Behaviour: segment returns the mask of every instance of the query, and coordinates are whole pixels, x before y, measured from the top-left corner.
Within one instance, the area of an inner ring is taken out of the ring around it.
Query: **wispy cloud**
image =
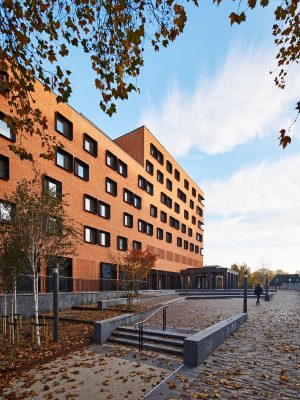
[[[217,264],[230,266],[233,262],[246,263],[254,269],[259,267],[261,258],[267,259],[272,268],[283,268],[292,272],[300,268],[300,173],[300,153],[270,164],[263,163],[258,166],[248,167],[236,173],[224,181],[216,181],[204,185],[207,212],[206,217],[205,246],[205,264]]]
[[[141,123],[145,124],[175,156],[181,156],[187,153],[192,149],[197,149],[207,154],[214,154],[226,152],[241,144],[247,143],[254,138],[261,138],[275,133],[281,128],[288,125],[295,113],[294,107],[300,92],[300,71],[295,69],[290,72],[287,88],[283,90],[277,89],[274,84],[273,77],[269,72],[272,67],[273,55],[263,47],[248,49],[238,46],[230,51],[224,63],[215,74],[205,79],[200,79],[192,93],[174,83],[163,101],[159,106],[153,104],[143,110],[141,117]]]

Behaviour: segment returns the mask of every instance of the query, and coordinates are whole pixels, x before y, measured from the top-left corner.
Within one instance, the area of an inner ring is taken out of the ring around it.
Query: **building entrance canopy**
[[[229,269],[216,265],[214,266],[207,266],[200,268],[188,268],[184,270],[181,270],[182,283],[182,287],[188,289],[237,289],[238,283],[238,273]]]

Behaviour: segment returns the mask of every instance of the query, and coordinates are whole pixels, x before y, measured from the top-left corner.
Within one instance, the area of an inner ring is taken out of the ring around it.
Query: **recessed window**
[[[152,236],[153,234],[153,225],[148,223],[146,225],[146,234]]]
[[[195,253],[198,254],[199,254],[199,247],[197,244],[195,247]]]
[[[13,204],[4,200],[0,200],[0,222],[4,223],[8,223],[10,222],[12,218],[12,214]]]
[[[192,216],[191,220],[193,225],[196,225],[196,217],[194,216]]]
[[[196,240],[200,242],[204,241],[203,240],[203,236],[201,234],[197,233],[196,234]]]
[[[152,144],[150,146],[150,152],[153,157],[161,164],[163,165],[164,163],[164,157],[162,153]]]
[[[73,123],[66,118],[62,115],[60,113],[56,112],[55,114],[56,120],[56,131],[58,132],[70,140],[73,140]]]
[[[14,133],[12,128],[8,126],[8,124],[4,121],[5,117],[5,114],[0,111],[0,135],[13,142],[16,142],[16,134]]]
[[[9,180],[9,158],[3,155],[0,155],[0,179]]]
[[[108,219],[110,219],[110,205],[102,201],[99,201],[98,204],[98,215],[103,218]]]
[[[153,184],[151,184],[148,180],[146,183],[146,192],[151,195],[153,195],[154,191]]]
[[[5,97],[7,96],[8,92],[9,77],[7,73],[4,71],[0,71],[0,94]]]
[[[142,248],[142,243],[138,241],[133,241],[133,250],[141,250]]]
[[[180,225],[179,221],[173,217],[170,216],[169,220],[169,224],[172,228],[173,227],[178,230]]]
[[[123,222],[124,226],[131,228],[133,227],[133,217],[132,215],[127,213],[123,213]]]
[[[174,175],[176,180],[179,181],[180,181],[180,172],[176,169],[175,168]]]
[[[148,160],[146,160],[146,171],[151,175],[155,174],[154,173],[154,168],[152,163]]]
[[[138,222],[138,231],[144,233],[146,232],[146,225],[147,225],[145,221],[139,219]]]
[[[187,250],[188,250],[188,241],[184,240],[184,249]]]
[[[101,231],[100,229],[99,234],[99,245],[105,247],[110,247],[110,233],[105,231]]]
[[[146,179],[140,175],[138,177],[138,187],[144,190],[146,189]]]
[[[84,137],[84,150],[86,151],[95,157],[97,157],[98,151],[98,144],[96,140],[95,140],[87,134],[85,132]]]
[[[56,198],[61,198],[62,196],[62,183],[54,179],[47,176],[43,176],[43,188],[45,193],[46,193],[50,196]]]
[[[157,228],[157,239],[162,240],[163,240],[163,230],[161,228]]]
[[[109,178],[106,178],[106,192],[109,193],[114,196],[117,196],[117,182],[114,181]]]
[[[167,178],[166,181],[166,188],[171,191],[172,191],[172,181]]]
[[[194,252],[194,247],[195,247],[193,243],[190,243],[190,251],[193,252]]]
[[[60,218],[53,216],[48,216],[46,226],[46,232],[50,235],[54,235],[52,236],[59,235],[60,235],[62,231],[62,222]],[[96,238],[97,240],[97,237]]]
[[[161,193],[161,202],[167,206],[167,207],[172,208],[172,199],[168,196],[162,192]]]
[[[190,208],[193,209],[194,209],[194,201],[190,200]]]
[[[123,251],[127,251],[128,246],[128,242],[127,238],[120,236],[118,236],[117,239],[117,249]]]
[[[184,210],[184,217],[187,221],[189,218],[189,212],[186,210]]]
[[[56,154],[56,165],[70,172],[73,172],[73,156],[69,153],[61,149],[57,149]]]
[[[157,218],[157,207],[153,205],[150,205],[150,215],[155,218]]]
[[[193,232],[191,228],[188,228],[188,236],[192,237],[193,236]]]
[[[181,231],[182,233],[186,233],[186,225],[185,224],[181,224]]]
[[[178,198],[182,200],[184,202],[186,202],[186,194],[178,188],[177,190],[177,194]]]
[[[164,182],[164,174],[159,170],[157,170],[157,181],[158,181],[163,184]]]
[[[192,191],[192,196],[195,197],[196,197],[196,190],[193,186]]]
[[[167,159],[166,164],[166,168],[169,173],[172,173],[173,169],[173,167],[171,163],[171,161],[170,163]]]
[[[161,222],[166,223],[167,221],[167,213],[166,213],[163,211],[161,211],[160,216]]]
[[[129,204],[132,204],[133,202],[133,193],[127,189],[124,189],[123,193],[123,197],[124,201],[125,202]]]
[[[168,243],[172,243],[172,234],[170,232],[166,232],[166,242]]]
[[[91,244],[97,244],[97,229],[90,227],[86,227],[88,226],[84,227],[84,241]]]
[[[203,200],[204,202],[204,197],[199,194],[198,195],[198,202],[202,203]]]
[[[142,209],[141,208],[142,201],[140,196],[136,195],[134,195],[133,198],[133,206],[138,209]]]
[[[116,156],[107,150],[106,151],[106,165],[113,169],[113,170],[117,170],[117,162],[118,160]]]
[[[202,210],[198,205],[196,208],[196,213],[200,216],[204,215],[203,214]]]
[[[174,211],[179,214],[180,212],[180,205],[179,204],[175,202],[174,205]]]
[[[177,245],[178,247],[182,247],[182,238],[178,237],[177,238]]]
[[[198,228],[202,230],[203,230],[203,222],[199,220],[198,221]]]
[[[128,168],[126,163],[120,160],[118,160],[118,165],[117,170],[119,174],[126,178],[127,176]]]
[[[80,160],[76,158],[75,157],[74,164],[74,174],[82,179],[83,179],[87,181],[89,180],[89,165]]]
[[[187,189],[188,191],[189,187],[189,183],[185,178],[184,180],[184,185],[185,189]]]
[[[84,210],[89,212],[93,214],[97,214],[97,199],[86,194],[84,196]]]
[[[198,249],[200,250],[200,255],[203,256],[203,248]]]

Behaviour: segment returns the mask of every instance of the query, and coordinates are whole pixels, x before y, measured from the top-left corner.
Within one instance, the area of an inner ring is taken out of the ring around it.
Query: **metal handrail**
[[[166,311],[168,307],[168,305],[163,305],[153,312],[152,314],[142,321],[135,324],[135,328],[137,331],[137,326],[138,324],[139,336],[139,351],[142,351],[143,349],[143,327],[145,322],[147,321],[162,309],[163,311],[163,331],[167,330],[166,329]]]

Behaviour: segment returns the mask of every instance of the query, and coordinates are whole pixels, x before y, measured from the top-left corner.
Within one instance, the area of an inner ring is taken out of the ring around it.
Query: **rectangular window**
[[[123,213],[123,222],[124,226],[131,228],[133,227],[133,217],[132,215],[127,213]]]
[[[182,233],[186,233],[186,225],[185,224],[181,224],[181,231]]]
[[[140,196],[136,195],[134,195],[133,198],[133,206],[138,209],[141,209],[142,201]]]
[[[80,160],[76,158],[74,160],[74,174],[84,180],[87,181],[89,180],[89,165]]]
[[[148,160],[146,160],[146,171],[151,175],[155,174],[154,173],[154,168],[152,163]]]
[[[101,231],[100,229],[99,234],[99,245],[105,247],[110,247],[110,233],[105,231]]]
[[[146,223],[146,234],[152,236],[153,234],[153,225],[148,223]]]
[[[172,243],[172,234],[168,232],[166,232],[166,242],[168,243]]]
[[[203,236],[201,234],[197,233],[196,234],[196,240],[200,242],[204,241],[203,240]]]
[[[133,202],[133,193],[130,191],[126,189],[124,189],[123,194],[124,203],[125,202],[129,204],[132,204]]]
[[[3,155],[0,155],[0,179],[7,180],[9,180],[9,158]]]
[[[164,177],[163,173],[159,170],[157,170],[157,181],[158,181],[163,184],[164,182]]]
[[[4,223],[8,223],[11,221],[12,215],[12,210],[13,206],[12,203],[10,203],[4,200],[0,200],[0,222]]]
[[[172,181],[167,178],[166,181],[166,188],[171,191],[172,191]]]
[[[93,214],[97,214],[97,199],[86,194],[84,196],[84,210],[89,212]]]
[[[190,251],[193,252],[194,252],[194,244],[192,243],[190,243]]]
[[[153,185],[148,181],[146,183],[146,192],[151,195],[153,195],[154,191]]]
[[[176,180],[179,181],[180,181],[180,172],[176,169],[175,168],[174,175]]]
[[[204,202],[204,197],[202,197],[199,193],[198,196],[198,202],[201,203],[202,203],[203,200]]]
[[[183,192],[178,188],[177,191],[177,197],[183,201],[184,202],[186,202],[186,194]]]
[[[157,228],[157,239],[162,240],[163,240],[163,230],[161,228]]]
[[[178,237],[177,238],[177,245],[178,247],[182,247],[182,238]]]
[[[196,197],[196,190],[193,186],[192,191],[192,196],[195,197]]]
[[[7,96],[8,92],[9,77],[7,73],[4,71],[0,71],[0,94],[5,97]]]
[[[146,182],[147,182],[145,178],[140,175],[138,177],[138,187],[142,189],[142,190],[146,190]]]
[[[199,254],[199,247],[197,244],[195,247],[195,253],[198,254]]]
[[[98,215],[103,218],[108,219],[110,219],[110,205],[102,201],[99,201],[98,204]]]
[[[62,231],[62,223],[61,219],[54,216],[48,216],[47,220],[46,231],[49,235],[60,235]],[[96,236],[97,239],[97,234]],[[97,231],[95,232],[97,233]]]
[[[107,150],[106,151],[106,165],[113,169],[113,170],[117,170],[117,161],[118,161],[117,157]]]
[[[198,228],[202,230],[203,230],[203,221],[202,223],[199,219],[198,222]]]
[[[61,198],[62,196],[62,183],[54,179],[44,175],[43,178],[43,189],[49,196],[57,198]]]
[[[109,193],[114,196],[117,196],[117,182],[114,181],[109,178],[106,178],[106,192]]]
[[[162,192],[161,193],[161,202],[167,206],[168,208],[172,208],[172,199],[168,196]]]
[[[73,123],[66,118],[62,115],[60,113],[56,112],[55,114],[56,124],[56,131],[58,132],[70,140],[73,140]]]
[[[179,225],[180,225],[179,221],[173,217],[170,216],[169,220],[169,224],[172,228],[173,227],[178,230],[179,229]]]
[[[193,225],[196,225],[196,217],[194,216],[192,216],[191,220]]]
[[[98,144],[96,140],[95,140],[86,133],[84,133],[84,150],[86,151],[95,157],[97,157],[98,151]]]
[[[117,238],[117,249],[123,251],[127,251],[128,246],[128,242],[127,238],[119,236]]]
[[[70,172],[73,172],[73,156],[69,153],[61,149],[57,149],[56,154],[56,165]]]
[[[189,183],[185,178],[184,180],[184,185],[185,189],[187,189],[188,191],[189,187]]]
[[[142,220],[139,219],[138,222],[138,231],[144,233],[146,232],[146,222]]]
[[[203,214],[202,210],[198,205],[196,208],[196,213],[200,216],[204,215]]]
[[[190,200],[190,208],[193,209],[194,209],[194,201]]]
[[[166,223],[167,221],[167,214],[163,211],[161,211],[160,216],[161,222]]]
[[[162,153],[152,144],[150,146],[150,152],[153,157],[162,165],[164,164],[164,157]]]
[[[187,221],[189,218],[189,212],[186,210],[184,210],[184,217]]]
[[[188,236],[192,237],[193,236],[193,232],[191,228],[188,228]]]
[[[13,131],[4,120],[5,118],[5,114],[0,111],[0,135],[13,142],[16,142],[16,135]]]
[[[187,250],[188,250],[188,241],[184,240],[184,249]]]
[[[117,169],[119,174],[126,178],[127,176],[127,170],[128,172],[127,164],[124,162],[120,160],[118,160],[118,165]]]
[[[166,164],[166,168],[168,172],[172,174],[173,168],[172,164],[167,159]]]
[[[84,229],[84,241],[91,244],[97,244],[97,229],[90,227],[85,226]]]
[[[141,250],[142,248],[142,243],[138,241],[133,241],[133,250]]]
[[[179,204],[175,202],[174,205],[174,211],[179,214],[180,212],[180,208]]]
[[[150,205],[150,215],[155,218],[157,218],[157,207],[153,205]]]

